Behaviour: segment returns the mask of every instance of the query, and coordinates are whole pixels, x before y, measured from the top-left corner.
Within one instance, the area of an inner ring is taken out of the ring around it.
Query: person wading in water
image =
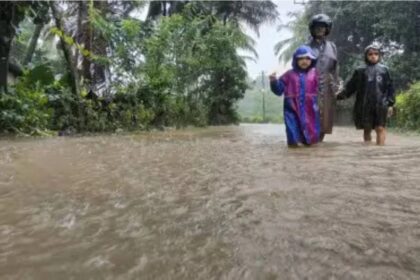
[[[356,99],[354,107],[354,120],[356,128],[364,130],[364,141],[368,143],[372,141],[371,133],[374,129],[376,133],[376,145],[385,145],[386,127],[387,120],[393,113],[393,106],[395,102],[395,92],[391,76],[387,67],[380,63],[381,55],[380,46],[373,44],[366,47],[364,55],[365,65],[357,68],[354,72],[350,80],[346,83],[345,87],[337,96],[337,100],[345,99],[356,93]]]
[[[284,95],[284,110],[283,110],[288,146],[292,148],[297,147],[299,143],[303,144],[307,146],[315,144],[319,141],[320,124],[317,95],[318,95],[318,76],[315,68],[316,62],[316,58],[312,52],[312,50],[309,46],[303,45],[296,50],[293,56],[292,65],[292,69],[283,74],[279,79],[275,72],[269,76],[270,82],[270,87],[273,93],[279,96]]]
[[[333,126],[335,108],[336,100],[335,95],[340,91],[340,80],[338,74],[337,50],[334,43],[326,39],[332,28],[332,21],[329,16],[322,14],[317,14],[312,17],[309,24],[309,28],[312,38],[308,44],[312,49],[317,58],[317,63],[316,67],[319,74],[319,103],[321,126],[320,141],[323,141],[325,134],[331,134]]]

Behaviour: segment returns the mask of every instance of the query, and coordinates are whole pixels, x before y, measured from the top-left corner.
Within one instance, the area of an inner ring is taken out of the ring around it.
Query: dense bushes
[[[244,95],[247,85],[244,59],[237,53],[237,49],[249,47],[248,39],[237,26],[223,22],[211,16],[191,17],[183,15],[174,15],[170,17],[163,17],[152,26],[133,20],[124,20],[122,24],[101,22],[102,26],[96,28],[104,31],[103,35],[117,51],[107,57],[94,57],[112,66],[112,82],[105,96],[99,96],[82,79],[80,92],[74,91],[69,75],[56,67],[56,61],[49,59],[37,60],[36,67],[29,67],[7,94],[0,95],[0,132],[12,132],[32,134],[45,130],[61,131],[67,133],[91,131],[95,132],[140,129],[151,127],[175,126],[180,127],[188,125],[203,126],[210,124],[226,124],[238,122],[239,118],[236,112],[235,104]],[[55,57],[64,61],[60,55]]]
[[[20,82],[9,89],[8,93],[0,94],[0,132],[15,133],[36,134],[48,128],[52,112],[48,107],[48,98],[44,91],[44,88],[40,82],[32,83],[30,76],[25,76],[20,81]]]
[[[412,85],[407,91],[402,93],[397,96],[396,103],[396,109],[397,107],[396,116],[396,126],[406,129],[411,129],[420,131],[420,82],[419,82]]]

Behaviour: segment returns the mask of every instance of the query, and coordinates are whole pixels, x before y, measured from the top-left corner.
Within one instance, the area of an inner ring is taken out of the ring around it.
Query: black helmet
[[[332,26],[332,21],[330,17],[328,15],[324,14],[317,14],[313,16],[312,16],[309,23],[309,29],[312,36],[314,36],[314,29],[315,25],[320,24],[325,24],[326,26],[326,34],[324,35],[328,35],[330,33]]]

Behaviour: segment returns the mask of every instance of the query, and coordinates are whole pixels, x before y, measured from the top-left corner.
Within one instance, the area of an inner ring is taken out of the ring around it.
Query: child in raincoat
[[[395,102],[395,93],[392,80],[388,68],[380,63],[381,57],[380,47],[374,44],[366,47],[364,55],[365,61],[365,65],[360,67],[355,70],[351,78],[346,84],[345,88],[337,96],[337,100],[345,99],[356,93],[356,99],[354,107],[354,121],[357,129],[363,129],[364,133],[363,137],[365,142],[372,142],[371,134],[374,129],[376,133],[376,145],[385,145],[385,129],[388,117],[392,115],[393,111],[393,106]]]
[[[303,45],[298,48],[293,55],[292,68],[281,76],[280,78],[276,78],[275,73],[269,76],[270,86],[273,93],[279,96],[284,95],[284,120],[286,128],[287,142],[290,147],[296,147],[300,143],[306,145],[311,145],[320,141],[320,117],[318,105],[318,74],[315,67],[316,63],[316,58],[310,47]]]

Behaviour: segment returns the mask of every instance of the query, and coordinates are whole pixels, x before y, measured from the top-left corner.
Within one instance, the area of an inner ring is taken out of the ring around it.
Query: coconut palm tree
[[[292,33],[291,37],[284,39],[280,40],[274,47],[274,51],[281,61],[285,62],[291,59],[294,51],[297,47],[303,43],[308,41],[309,35],[308,31],[307,18],[298,12],[292,12],[288,15],[293,18],[289,23],[279,25],[277,30],[279,31],[283,30],[287,30]]]
[[[229,1],[211,2],[210,6],[213,5],[216,15],[223,20],[224,23],[231,22],[235,23],[239,25],[240,22],[247,24],[251,28],[259,35],[259,27],[264,23],[274,23],[278,18],[277,6],[271,1],[241,1]]]

